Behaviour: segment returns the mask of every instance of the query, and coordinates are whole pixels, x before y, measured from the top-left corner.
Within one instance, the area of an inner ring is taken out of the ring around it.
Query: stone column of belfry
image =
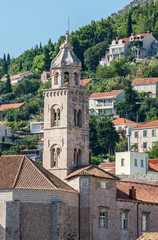
[[[81,63],[74,53],[72,45],[68,41],[68,32],[67,34],[65,43],[61,46],[58,54],[51,64],[52,80],[52,89],[44,90],[44,147],[43,166],[51,172],[63,180],[68,174],[78,167],[89,165],[89,97],[90,93],[80,87],[80,79]]]

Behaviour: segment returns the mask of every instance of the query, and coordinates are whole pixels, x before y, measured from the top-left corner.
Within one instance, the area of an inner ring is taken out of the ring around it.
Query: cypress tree
[[[44,65],[44,70],[50,71],[48,70],[50,70],[50,65],[51,59],[50,61],[49,51],[47,47],[46,46],[43,48],[44,60],[45,64]]]
[[[126,37],[130,37],[132,32],[133,32],[132,29],[132,24],[131,13],[129,12],[127,24],[126,29]]]
[[[7,63],[5,54],[4,53],[3,62],[3,75],[6,74],[7,74]]]
[[[19,72],[23,71],[22,70],[22,64],[20,59],[19,61]]]
[[[12,91],[10,78],[8,74],[7,75],[6,88],[6,92],[9,93],[13,92]]]
[[[7,58],[7,67],[9,71],[10,66],[10,62],[11,64],[10,59],[10,55],[8,53]]]

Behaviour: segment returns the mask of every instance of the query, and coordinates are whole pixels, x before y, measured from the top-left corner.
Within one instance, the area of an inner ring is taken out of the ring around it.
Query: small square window
[[[144,130],[143,133],[143,137],[147,137],[147,130]]]
[[[86,179],[82,179],[81,182],[81,187],[83,188],[87,188],[88,186],[88,180]]]
[[[121,166],[125,166],[125,159],[121,159]]]
[[[143,142],[143,148],[146,149],[147,147],[147,142]]]
[[[107,189],[107,183],[105,182],[101,182],[101,189]]]
[[[144,167],[144,160],[141,160],[141,167]]]
[[[155,137],[156,135],[156,130],[154,128],[152,131],[152,137]]]

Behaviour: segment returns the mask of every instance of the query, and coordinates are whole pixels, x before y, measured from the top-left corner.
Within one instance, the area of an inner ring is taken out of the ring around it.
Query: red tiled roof
[[[133,121],[129,120],[125,118],[118,118],[120,119],[116,119],[112,121],[115,125],[122,124],[132,124],[133,126],[133,124],[137,125],[137,123]]]
[[[158,165],[153,163],[148,162],[150,163],[148,163],[149,169],[150,170],[158,172]]]
[[[72,178],[72,177],[81,176],[89,176],[98,177],[105,178],[109,179],[118,180],[119,178],[110,173],[99,168],[93,165],[90,165],[85,167],[79,168],[78,168],[71,173],[65,178],[66,180]]]
[[[100,163],[98,167],[100,168],[104,168],[115,167],[115,162],[110,162],[108,163]]]
[[[148,162],[153,163],[157,165],[158,165],[158,158],[154,159],[148,159]]]
[[[91,94],[89,98],[94,99],[106,98],[111,97],[115,97],[119,94],[125,90],[114,90],[110,92],[106,92],[96,93]]]
[[[118,181],[117,184],[117,198],[122,199],[128,200],[132,200],[133,199],[129,198],[129,188],[130,190],[133,185],[136,190],[136,200],[145,202],[158,203],[158,186],[156,185],[143,184],[143,183],[128,182]]]
[[[133,127],[133,129],[137,129],[146,128],[158,127],[158,120],[154,120],[156,121],[153,121],[141,124],[139,126],[135,127]]]
[[[86,85],[94,79],[90,78],[88,79],[86,79],[80,80],[80,85],[85,86]]]
[[[62,191],[73,192],[77,192],[67,184],[45,169],[35,163],[27,157],[23,155],[15,155],[10,156],[8,155],[0,157],[0,189],[18,189],[39,190],[51,190]]]
[[[144,34],[140,34],[134,35],[134,39],[135,38],[138,36],[142,36],[143,38],[149,35],[151,33],[142,33]],[[117,44],[119,40],[122,40],[124,42],[128,42],[130,40],[130,36],[129,38],[128,38],[119,39],[115,40]]]
[[[115,168],[111,168],[113,169],[107,170],[109,173],[115,174]]]
[[[10,78],[17,76],[21,76],[26,74],[29,73],[33,73],[30,71],[26,71],[28,72],[21,73],[14,75],[10,76]]]
[[[25,104],[23,103],[17,103],[13,104],[9,104],[1,105],[0,107],[0,111],[1,111],[12,108],[17,108],[15,109],[19,108]]]
[[[131,85],[144,85],[153,84],[158,82],[158,77],[154,78],[138,78],[134,79],[134,80]]]

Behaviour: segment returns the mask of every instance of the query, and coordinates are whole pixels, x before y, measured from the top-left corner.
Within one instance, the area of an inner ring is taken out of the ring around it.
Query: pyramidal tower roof
[[[70,66],[71,67],[77,67],[81,68],[81,62],[74,53],[72,45],[68,42],[68,30],[66,33],[66,39],[64,43],[60,46],[60,50],[56,57],[52,60],[51,65],[51,69],[62,68],[66,67],[66,68]]]

